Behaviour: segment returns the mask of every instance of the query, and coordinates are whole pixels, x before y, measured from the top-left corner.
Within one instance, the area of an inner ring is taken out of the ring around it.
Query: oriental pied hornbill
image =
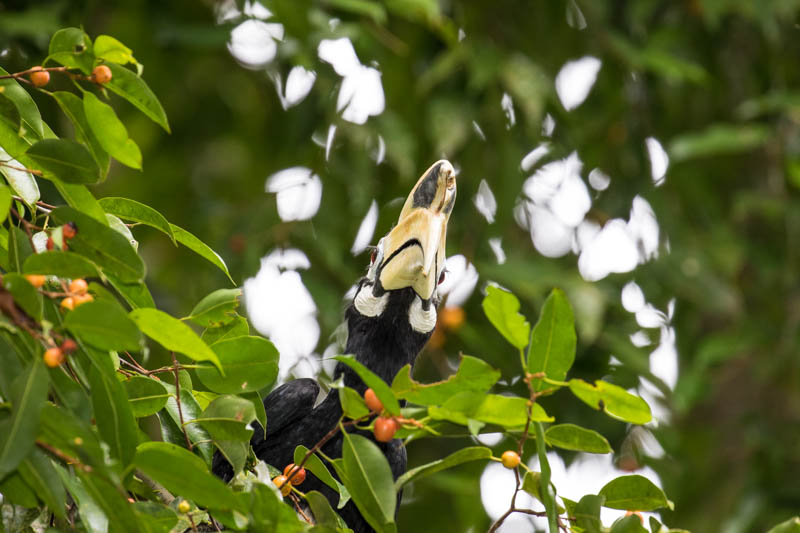
[[[398,223],[377,245],[373,253],[367,275],[358,282],[354,298],[345,311],[348,334],[345,353],[351,354],[389,384],[402,366],[413,363],[432,333],[436,322],[438,301],[437,286],[443,278],[447,224],[456,198],[455,170],[448,161],[442,160],[432,165],[420,178],[404,204]],[[342,415],[337,389],[333,389],[315,406],[320,386],[312,379],[297,379],[279,386],[264,399],[267,421],[266,435],[257,427],[250,442],[257,457],[282,470],[293,461],[294,450],[299,444],[311,448],[333,428]],[[386,456],[395,479],[406,470],[406,450],[398,438],[387,443],[375,442]],[[342,518],[355,533],[372,531],[351,500],[341,511]],[[348,367],[339,362],[335,370],[335,379],[343,375],[345,384],[363,395],[367,385]],[[339,496],[310,473],[300,489],[304,491],[319,490],[336,506]],[[342,437],[340,433],[323,445],[322,450],[328,457],[342,457]],[[214,458],[213,472],[227,480],[232,476],[232,468],[218,452]]]

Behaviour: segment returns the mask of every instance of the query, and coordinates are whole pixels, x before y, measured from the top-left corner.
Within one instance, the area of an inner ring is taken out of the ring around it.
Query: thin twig
[[[184,435],[187,447],[190,451],[194,448],[193,447],[186,430],[180,397],[179,366],[174,352],[171,352],[174,368],[176,395],[176,399],[181,427],[181,429]]]
[[[164,504],[169,505],[175,500],[175,497],[163,486],[145,474],[140,470],[136,469],[135,473],[136,477],[142,481],[142,483],[158,494],[159,498]]]
[[[46,451],[53,455],[65,463],[76,467],[88,473],[92,471],[92,467],[81,462],[77,459],[68,455],[47,443],[40,440],[36,440],[36,445]]]
[[[305,514],[300,505],[299,499],[294,493],[290,493],[290,498],[294,505],[296,510],[306,522],[312,525],[315,523]]]

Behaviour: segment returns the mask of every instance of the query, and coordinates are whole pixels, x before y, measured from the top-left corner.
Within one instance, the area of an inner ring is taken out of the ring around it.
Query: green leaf
[[[109,520],[101,507],[94,500],[85,489],[83,483],[78,477],[74,476],[59,465],[55,465],[56,471],[65,486],[77,504],[78,512],[80,516],[82,525],[87,528],[88,533],[107,533]]]
[[[91,218],[105,226],[109,225],[105,213],[91,192],[83,185],[73,184],[69,184],[61,182],[55,182],[54,184],[60,195],[64,198],[68,205],[91,217]]]
[[[543,501],[540,490],[540,479],[541,475],[539,472],[531,471],[527,471],[523,478],[522,489],[541,502]]]
[[[18,505],[31,509],[38,507],[38,500],[35,492],[24,480],[18,472],[13,472],[0,481],[0,494],[3,494],[4,499],[4,503]]]
[[[800,517],[796,516],[771,528],[767,533],[800,533]]]
[[[205,428],[215,441],[225,441],[229,440],[242,441],[248,442],[254,431],[247,427],[255,418],[255,409],[251,401],[232,395],[223,395],[214,399],[196,420]]]
[[[0,93],[12,103],[18,112],[21,122],[21,126],[34,132],[40,138],[44,136],[43,122],[38,108],[30,94],[14,79],[10,78],[0,79]],[[9,76],[8,72],[0,66],[0,76]]]
[[[78,28],[65,28],[56,32],[51,39],[49,47],[49,54],[45,61],[52,60],[70,68],[80,68],[86,75],[91,72],[95,58],[92,49],[92,44],[91,40],[87,34]]]
[[[630,515],[619,519],[613,523],[610,533],[648,533],[648,531],[643,527],[641,518],[636,515]]]
[[[141,169],[142,156],[138,146],[129,136],[126,128],[111,106],[99,100],[93,93],[86,91],[83,96],[83,106],[88,123],[103,149],[120,162],[125,165],[135,169]]]
[[[595,431],[572,424],[561,424],[549,427],[545,433],[546,442],[550,445],[564,449],[602,454],[609,453],[613,451],[605,437]]]
[[[51,95],[56,101],[61,109],[71,121],[75,129],[76,137],[86,145],[97,163],[103,178],[107,174],[109,167],[110,159],[108,154],[103,148],[98,138],[94,133],[87,119],[84,109],[84,104],[82,99],[71,92],[61,91],[51,93]]]
[[[0,421],[0,479],[15,469],[20,462],[25,458],[33,447],[39,424],[40,414],[45,402],[48,386],[48,378],[46,369],[40,358],[36,357],[23,372],[13,380],[10,388],[11,414],[10,418]]]
[[[83,144],[67,139],[44,139],[35,143],[26,151],[26,155],[36,162],[43,171],[46,178],[55,178],[66,183],[81,184],[90,184],[97,183],[101,177],[99,168],[93,156]]]
[[[78,469],[76,473],[85,492],[110,520],[113,532],[128,533],[141,533],[141,528],[134,511],[121,487],[112,483],[104,477],[86,473]]]
[[[363,398],[358,392],[351,388],[343,385],[339,390],[339,399],[345,416],[352,419],[357,419],[368,415],[370,411],[367,407]]]
[[[116,378],[105,376],[97,367],[93,367],[90,372],[89,377],[93,410],[98,431],[104,442],[109,445],[111,455],[121,461],[123,465],[129,465],[135,453],[136,444],[138,440],[138,427],[126,393],[122,384]]]
[[[313,513],[316,525],[331,528],[332,531],[338,531],[340,527],[346,527],[346,525],[334,510],[332,509],[328,500],[323,494],[317,491],[310,491],[305,494],[305,498]]]
[[[162,383],[170,394],[164,410],[169,418],[161,417],[162,428],[171,424],[180,434],[179,442],[183,445],[185,439],[180,429],[181,420],[185,423],[195,419],[201,415],[202,409],[192,394],[191,390],[187,390],[185,385],[180,388],[181,409],[179,413],[176,397],[176,390],[174,386],[167,383]],[[207,431],[198,424],[186,424],[184,428],[191,442],[208,464],[212,464],[213,448],[211,444],[211,438]]]
[[[242,289],[220,289],[213,292],[202,299],[185,319],[191,320],[197,324],[204,327],[219,327],[233,320],[236,316],[236,310],[239,306],[242,293]]]
[[[107,197],[99,200],[100,206],[104,209],[106,213],[114,215],[124,220],[132,221],[150,226],[163,232],[168,235],[173,242],[177,242],[168,221],[156,210],[144,204],[127,198],[115,197]]]
[[[234,320],[221,327],[206,328],[200,337],[210,346],[221,341],[243,336],[249,336],[250,331],[248,323],[246,318],[237,315]]]
[[[372,388],[386,410],[393,415],[400,415],[400,406],[394,394],[388,384],[358,361],[352,355],[341,355],[333,358],[352,368],[369,388]]]
[[[84,256],[96,264],[105,272],[117,278],[124,283],[138,283],[142,281],[145,273],[145,266],[140,256],[132,247],[126,238],[116,231],[72,207],[60,207],[51,212],[51,217],[60,225],[73,221],[77,226],[78,232],[69,242],[70,249]]]
[[[763,145],[770,137],[771,129],[763,125],[755,124],[732,125],[728,124],[715,124],[700,132],[686,133],[677,137],[670,142],[668,149],[669,157],[675,162],[685,161],[696,158],[750,151]]]
[[[122,283],[112,275],[106,273],[106,277],[109,282],[128,304],[132,308],[139,308],[141,307],[154,308],[155,304],[147,286],[143,282],[139,283]]]
[[[102,350],[129,351],[137,351],[141,349],[143,339],[138,327],[126,314],[117,303],[106,300],[97,300],[80,305],[66,314],[63,325],[74,334],[90,344]]]
[[[571,379],[568,386],[575,396],[594,409],[601,410],[613,418],[636,424],[645,424],[652,419],[650,408],[644,400],[630,393],[618,386],[601,380],[596,381],[594,386],[580,379]]]
[[[96,277],[100,276],[97,266],[87,259],[77,253],[66,251],[53,250],[30,255],[24,262],[23,271],[27,274],[44,274],[73,279],[77,278]]]
[[[375,443],[360,435],[343,432],[343,467],[346,473],[347,485],[353,500],[367,522],[378,531],[382,531],[385,525],[394,523],[394,518],[397,499],[391,471],[385,456]]]
[[[210,361],[223,371],[219,358],[186,324],[162,311],[152,308],[139,308],[131,311],[129,316],[147,336],[159,343],[167,350],[181,353],[196,361]]]
[[[167,390],[161,382],[149,377],[139,376],[135,376],[124,381],[123,383],[128,396],[131,408],[135,417],[138,418],[149,416],[158,412],[166,405],[169,394]]]
[[[540,318],[533,329],[528,357],[528,372],[533,373],[544,372],[548,378],[560,381],[564,380],[568,371],[574,362],[577,341],[575,331],[573,313],[569,302],[563,291],[559,289],[553,289],[543,306]],[[535,391],[540,391],[550,386],[541,379],[535,379],[534,384]]]
[[[525,425],[527,418],[527,398],[513,397],[490,394],[478,394],[465,392],[456,394],[441,406],[431,406],[428,410],[430,416],[436,420],[447,420],[462,425],[469,426],[470,423],[481,422],[480,426],[486,423],[496,424],[511,428],[518,428]],[[532,415],[531,420],[549,422],[553,420],[537,402],[532,406]]]
[[[165,131],[170,132],[166,115],[163,108],[155,95],[143,80],[134,73],[126,68],[113,63],[106,64],[111,69],[112,79],[104,86],[125,99],[137,108],[149,118],[161,126]]]
[[[620,476],[607,484],[597,493],[605,498],[604,506],[610,508],[624,510],[651,511],[662,508],[672,508],[663,491],[646,478],[639,475]]]
[[[42,321],[43,305],[43,299],[41,294],[30,283],[23,275],[15,273],[7,273],[3,278],[3,285],[6,290],[10,292],[13,297],[15,303],[30,317],[37,321]]]
[[[451,454],[444,458],[422,465],[407,471],[396,480],[394,485],[397,492],[407,483],[418,480],[440,471],[468,462],[490,458],[492,454],[491,449],[483,446],[476,446],[463,448]]]
[[[19,466],[19,471],[23,478],[30,487],[34,489],[37,495],[56,516],[62,519],[66,519],[65,507],[66,503],[66,493],[56,471],[48,457],[41,451],[35,449]]]
[[[94,469],[103,472],[107,470],[104,452],[94,428],[84,421],[80,419],[70,410],[47,402],[41,412],[41,422],[37,438],[45,442],[69,455],[77,458]]]
[[[530,325],[523,315],[519,314],[520,303],[516,296],[511,293],[497,287],[489,286],[487,290],[487,294],[483,301],[482,306],[487,317],[497,330],[514,346],[521,350],[528,345],[530,333]]]
[[[237,394],[255,391],[262,389],[274,382],[277,377],[279,356],[277,350],[271,342],[261,337],[245,336],[217,342],[211,348],[216,355],[218,364],[224,374],[212,366],[202,366],[196,369],[197,376],[204,385],[214,392],[226,394]]]
[[[5,221],[9,213],[12,201],[11,190],[5,184],[0,183],[0,222]]]
[[[216,266],[225,273],[234,285],[236,284],[231,277],[227,267],[223,259],[215,252],[191,233],[173,224],[169,224],[177,241],[190,249]]]
[[[165,505],[150,501],[138,501],[133,504],[138,519],[144,525],[143,529],[147,529],[149,533],[166,533],[171,531],[178,523],[178,516],[175,510]],[[203,521],[203,514],[207,519],[207,514],[203,513],[199,517],[194,513],[194,519],[198,521]],[[191,528],[191,524],[188,519],[185,519],[185,528]]]
[[[262,429],[266,429],[267,420],[265,408],[263,404],[263,399],[261,395],[258,391],[241,394],[240,396],[249,400],[254,405],[256,420],[258,422]]]
[[[457,393],[466,391],[481,394],[489,391],[500,377],[500,371],[493,368],[482,360],[468,355],[462,355],[460,364],[455,374],[451,376],[446,380],[429,384],[423,384],[415,381],[410,377],[411,369],[409,364],[403,367],[395,377],[392,383],[392,389],[397,397],[421,405],[436,405],[441,404]]]
[[[304,468],[311,472],[321,481],[340,494],[338,508],[341,509],[350,498],[349,492],[345,486],[332,476],[328,469],[322,461],[316,454],[313,454],[305,461]],[[309,449],[301,445],[296,447],[293,458],[294,464],[301,464]]]
[[[119,64],[134,63],[138,63],[133,56],[132,50],[113,37],[106,35],[100,35],[96,37],[94,44],[94,53],[97,58]]]
[[[31,173],[21,169],[29,168],[26,165],[14,158],[5,150],[3,144],[4,142],[2,129],[3,123],[0,119],[0,159],[7,162],[7,165],[0,166],[0,172],[6,179],[11,188],[21,197],[26,204],[30,206],[36,203],[40,198],[40,191],[35,177]],[[22,159],[27,160],[33,163],[24,153]],[[30,145],[25,145],[21,147],[24,151]]]
[[[584,529],[586,533],[601,533],[603,530],[600,518],[601,507],[606,499],[601,495],[585,495],[580,500],[575,507],[573,518],[576,518],[576,525]]]
[[[9,232],[8,253],[9,251],[9,265],[12,270],[16,272],[22,272],[25,259],[34,253],[30,240],[26,234],[20,228],[13,226]]]
[[[222,481],[209,472],[203,460],[184,448],[164,442],[146,442],[138,446],[134,460],[134,465],[153,479],[161,484],[174,495],[179,495],[192,500],[199,505],[212,509],[223,510],[237,510],[239,506],[236,496]]]

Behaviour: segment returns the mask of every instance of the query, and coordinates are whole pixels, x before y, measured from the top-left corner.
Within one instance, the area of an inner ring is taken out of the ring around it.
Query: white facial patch
[[[419,297],[415,297],[409,309],[409,322],[413,330],[423,334],[431,332],[435,328],[437,317],[437,313],[435,307],[432,305],[429,306],[428,310],[424,310],[422,306],[422,301]]]
[[[385,309],[389,299],[389,292],[385,293],[381,296],[377,297],[372,294],[372,286],[364,284],[358,291],[354,300],[354,304],[357,311],[361,314],[368,317],[374,317],[382,314]]]

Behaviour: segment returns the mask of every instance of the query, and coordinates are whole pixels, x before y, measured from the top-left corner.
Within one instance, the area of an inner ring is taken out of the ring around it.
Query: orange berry
[[[94,298],[91,294],[85,293],[87,294],[79,294],[73,295],[73,299],[75,307],[94,300]]]
[[[53,250],[55,246],[54,243],[53,239],[50,237],[49,236],[46,242],[46,248],[48,251]]]
[[[92,81],[97,83],[102,84],[106,83],[110,81],[112,77],[112,73],[109,67],[105,65],[98,65],[93,69],[91,77]]]
[[[303,468],[298,469],[294,463],[290,463],[290,464],[286,466],[283,472],[284,476],[290,479],[290,483],[296,486],[301,484],[305,481],[306,475],[306,470]],[[293,475],[292,474],[293,471],[297,471]]]
[[[189,512],[191,508],[191,506],[187,500],[181,500],[179,504],[178,503],[178,508],[179,512],[184,513],[184,514]]]
[[[375,440],[382,442],[387,442],[391,441],[394,435],[399,428],[398,422],[394,418],[380,417],[375,420],[374,431]]]
[[[77,225],[73,222],[69,222],[64,224],[62,228],[62,234],[65,239],[71,239],[76,235],[78,230]]]
[[[70,354],[74,352],[78,349],[78,345],[74,340],[67,338],[62,343],[60,347],[62,351],[66,354]]]
[[[33,68],[34,72],[29,73],[29,78],[32,84],[36,87],[44,87],[49,83],[50,79],[50,73],[46,71],[40,66]]]
[[[511,450],[507,450],[502,454],[501,458],[501,462],[503,466],[509,469],[513,469],[517,467],[520,463],[520,457],[517,452]]]
[[[378,413],[383,411],[383,406],[380,400],[372,389],[369,388],[365,391],[364,396],[365,402],[370,411]]]
[[[439,322],[445,329],[457,330],[462,326],[465,320],[465,311],[460,307],[446,307],[439,312]]]
[[[44,275],[30,274],[25,276],[28,282],[36,288],[40,288],[44,285],[46,281],[46,276]]]
[[[56,347],[51,347],[46,350],[43,357],[44,362],[48,367],[53,368],[57,367],[63,363],[65,359],[64,354],[60,348]]]
[[[88,286],[87,282],[83,279],[74,279],[69,285],[69,292],[74,295],[75,294],[81,295],[86,293],[88,290]]]
[[[272,479],[274,484],[280,488],[281,493],[284,497],[288,496],[292,489],[292,485],[287,482],[287,477],[283,475],[279,475]]]
[[[60,306],[65,309],[72,310],[75,306],[75,302],[73,297],[66,297],[61,301]]]

